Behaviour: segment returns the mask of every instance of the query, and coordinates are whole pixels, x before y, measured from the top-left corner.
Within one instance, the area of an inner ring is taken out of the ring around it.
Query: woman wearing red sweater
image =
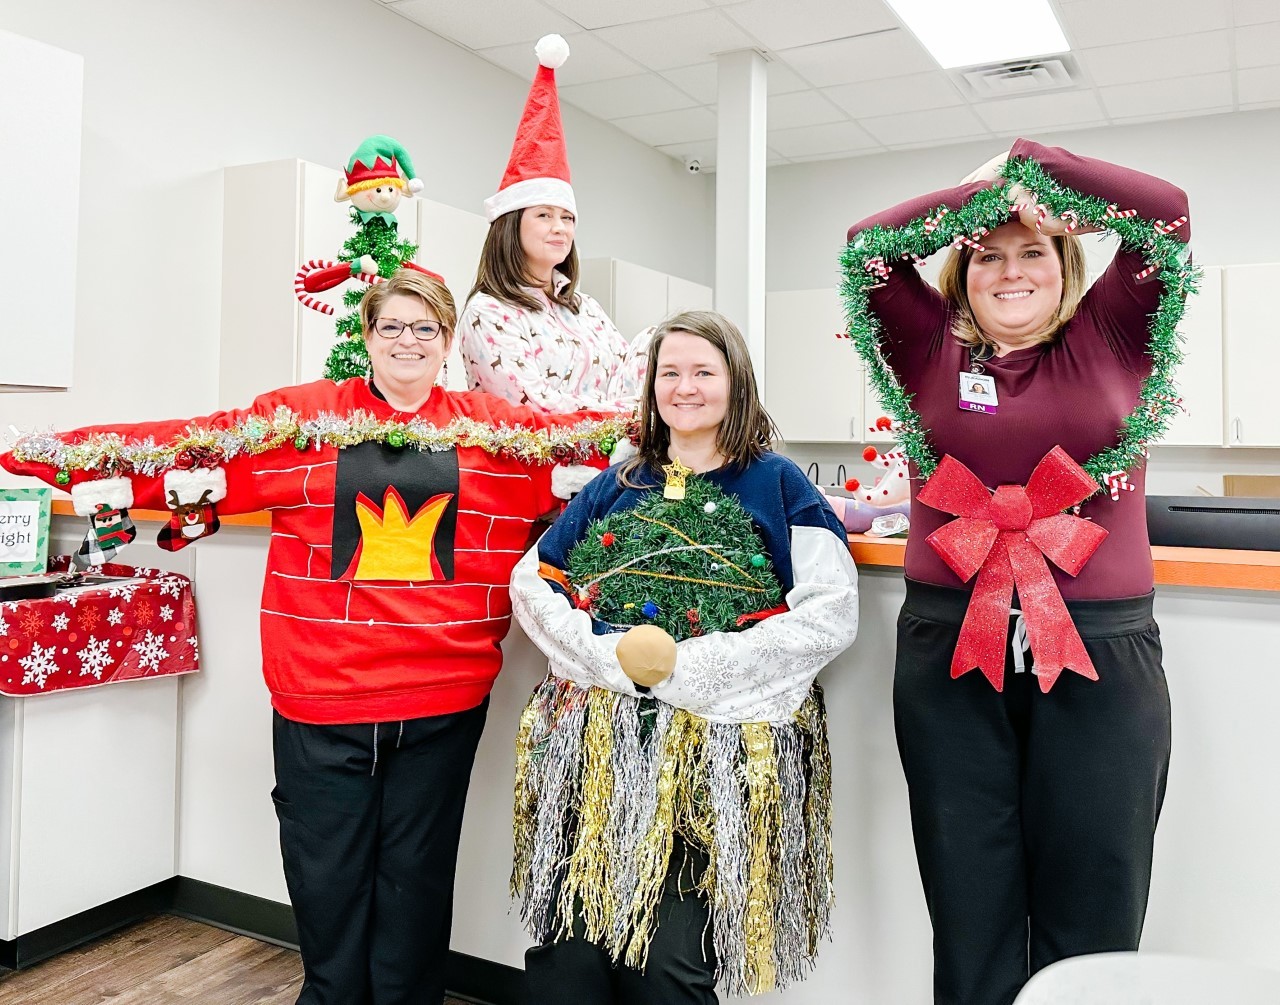
[[[1090,290],[1076,233],[1118,220],[1151,220],[1160,239],[1188,240],[1186,195],[1176,187],[1146,174],[1021,140],[957,187],[925,195],[860,222],[849,230],[854,287],[863,268],[875,276],[865,304],[879,333],[879,355],[908,399],[924,444],[913,467],[912,526],[906,553],[907,597],[899,619],[894,694],[895,726],[909,792],[915,847],[934,931],[936,1004],[1006,1005],[1033,972],[1065,956],[1137,948],[1146,908],[1154,832],[1165,788],[1170,745],[1170,706],[1152,608],[1153,570],[1146,529],[1143,468],[1103,473],[1104,490],[1082,469],[1115,445],[1153,370],[1150,327],[1170,273],[1153,271],[1141,245],[1129,241]],[[957,234],[937,292],[916,274],[908,247],[885,247],[863,262],[858,253],[897,227],[918,235],[941,231],[984,197],[995,207],[989,225]],[[1026,165],[1037,166],[1043,187],[1097,213],[1049,208],[1050,194],[1010,184],[997,196],[988,190]],[[919,461],[942,459],[922,488]]]
[[[453,337],[456,310],[447,289],[434,278],[404,270],[367,292],[360,307],[373,378],[321,382],[264,393],[250,408],[194,420],[87,429],[60,436],[29,435],[0,460],[10,471],[70,483],[77,511],[91,514],[99,503],[173,508],[168,548],[216,528],[216,512],[271,511],[271,534],[261,612],[263,669],[274,707],[275,790],[286,878],[298,926],[305,976],[299,1005],[430,1005],[442,1002],[457,849],[470,773],[511,612],[507,583],[536,519],[554,507],[552,459],[568,459],[618,435],[622,423],[582,414],[552,417],[478,393],[450,393],[434,384]]]

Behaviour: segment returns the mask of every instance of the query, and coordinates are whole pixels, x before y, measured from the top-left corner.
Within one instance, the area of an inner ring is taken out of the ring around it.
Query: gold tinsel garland
[[[116,433],[95,433],[70,442],[51,432],[26,433],[12,448],[16,461],[47,464],[57,469],[61,485],[68,483],[72,472],[91,472],[105,477],[135,473],[150,478],[176,468],[213,467],[243,455],[253,455],[290,447],[299,451],[327,446],[344,448],[375,441],[396,449],[435,451],[472,447],[534,463],[556,463],[589,460],[609,453],[628,434],[629,415],[536,430],[521,426],[493,425],[460,416],[441,428],[417,417],[407,422],[380,419],[360,409],[345,416],[325,412],[307,419],[283,405],[270,416],[251,415],[228,427],[191,426],[181,435],[161,444],[152,439],[131,441]]]

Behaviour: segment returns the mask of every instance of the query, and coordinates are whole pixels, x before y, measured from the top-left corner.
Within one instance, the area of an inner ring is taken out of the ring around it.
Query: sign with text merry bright
[[[48,488],[0,489],[0,576],[40,574],[46,571],[49,536],[52,490]]]

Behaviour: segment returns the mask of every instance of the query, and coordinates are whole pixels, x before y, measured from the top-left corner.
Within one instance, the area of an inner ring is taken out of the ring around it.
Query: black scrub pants
[[[576,919],[574,937],[534,947],[526,951],[524,1005],[715,1005],[718,1001],[715,991],[716,960],[706,898],[697,891],[694,879],[707,867],[706,856],[690,851],[687,857],[678,842],[657,913],[657,922],[644,971],[614,965],[605,950],[583,938],[581,917]]]
[[[909,792],[914,843],[934,933],[934,1005],[1009,1005],[1031,974],[1060,959],[1088,953],[1138,949],[1150,883],[1154,833],[1165,790],[1170,750],[1170,709],[1158,629],[1152,617],[1152,596],[1102,601],[1069,601],[1067,605],[1100,678],[1095,682],[1065,670],[1048,694],[1041,693],[1027,653],[1028,672],[1016,673],[1007,655],[1004,691],[997,693],[977,669],[951,680],[950,665],[969,594],[907,580],[907,598],[899,617],[894,694],[895,729]]]
[[[272,796],[279,820],[285,874],[298,929],[305,978],[298,1005],[438,1005],[443,1001],[445,964],[449,943],[458,844],[471,769],[487,711],[487,699],[480,707],[459,713],[375,724],[320,726],[296,723],[275,713],[273,725],[276,783]]]

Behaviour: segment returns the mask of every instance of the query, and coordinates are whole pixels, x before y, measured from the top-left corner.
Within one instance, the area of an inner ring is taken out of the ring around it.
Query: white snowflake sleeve
[[[459,347],[471,387],[497,396],[515,404],[528,404],[551,413],[566,413],[581,409],[577,397],[554,386],[539,363],[536,336],[532,329],[528,312],[520,308],[502,304],[490,296],[478,294],[468,302],[458,323]]]
[[[652,326],[638,333],[630,343],[624,345],[620,363],[611,377],[609,388],[609,396],[624,401],[634,406],[642,396],[647,369],[648,350],[655,330]]]
[[[556,675],[584,686],[595,686],[633,696],[640,694],[618,664],[616,649],[622,633],[613,633],[601,636],[593,635],[590,615],[574,608],[539,575],[539,558],[536,544],[518,562],[512,573],[511,592],[513,611],[518,622],[529,637],[548,658],[551,669]]]
[[[799,709],[817,673],[855,640],[858,622],[857,571],[846,544],[826,527],[797,526],[791,529],[791,549],[795,583],[785,598],[789,609],[739,633],[714,633],[678,643],[677,664],[670,678],[650,689],[655,697],[714,722],[782,721]]]

